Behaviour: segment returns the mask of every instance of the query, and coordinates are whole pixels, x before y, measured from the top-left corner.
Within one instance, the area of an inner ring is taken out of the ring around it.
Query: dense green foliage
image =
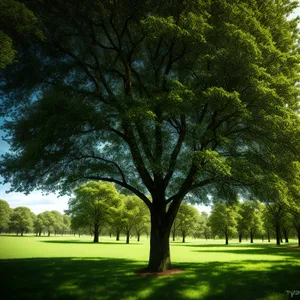
[[[241,216],[240,217],[238,206],[234,205],[227,205],[223,203],[216,203],[212,209],[211,214],[209,218],[209,223],[211,227],[213,232],[216,234],[220,234],[225,236],[225,242],[227,246],[229,238],[230,237],[237,233],[236,227],[237,229],[238,220]]]
[[[6,230],[9,226],[10,216],[12,212],[12,211],[9,206],[7,202],[3,200],[0,200],[0,234],[5,228]]]
[[[36,23],[36,19],[32,11],[29,10],[21,1],[11,0],[1,0],[0,5],[0,50],[0,69],[6,68],[6,65],[11,64],[17,61],[16,55],[17,53],[16,47],[21,41],[25,42],[27,38],[43,40],[44,36],[42,32],[38,27]]]
[[[113,184],[105,182],[90,182],[86,184],[79,187],[74,191],[75,197],[69,200],[69,208],[67,212],[71,217],[77,226],[82,227],[90,227],[94,235],[94,242],[98,242],[99,235],[102,228],[108,222],[111,211],[111,207],[117,207],[120,203],[117,191]]]
[[[11,224],[10,226],[14,228],[17,232],[18,233],[16,234],[21,233],[21,237],[25,233],[23,232],[32,230],[33,224],[33,217],[32,213],[29,208],[22,206],[14,209],[10,220]]]

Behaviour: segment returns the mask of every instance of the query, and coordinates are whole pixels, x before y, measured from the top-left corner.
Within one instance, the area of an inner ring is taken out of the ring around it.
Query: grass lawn
[[[137,276],[133,271],[146,266],[149,253],[149,241],[145,238],[139,243],[133,242],[127,246],[124,241],[116,242],[112,239],[106,238],[101,238],[101,242],[97,244],[91,243],[91,237],[31,237],[0,236],[0,279],[1,299],[97,299],[110,300],[161,299],[249,299],[272,300],[289,299],[285,291],[300,291],[300,250],[288,248],[284,245],[277,247],[273,244],[258,241],[252,245],[247,242],[240,244],[235,241],[230,241],[230,246],[225,246],[223,241],[191,241],[184,244],[179,242],[171,243],[171,256],[173,264],[176,268],[185,269],[183,273],[165,276]],[[294,300],[300,299],[300,295],[293,295]],[[296,245],[296,240],[288,245]]]

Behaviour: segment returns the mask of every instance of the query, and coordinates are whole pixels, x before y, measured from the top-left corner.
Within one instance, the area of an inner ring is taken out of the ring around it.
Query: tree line
[[[63,234],[68,233],[93,235],[94,242],[98,242],[100,233],[104,235],[115,235],[117,242],[123,233],[126,237],[126,243],[130,243],[130,237],[135,236],[139,242],[142,234],[150,235],[150,215],[146,205],[133,195],[120,194],[112,183],[102,182],[90,182],[75,189],[73,198],[69,199],[69,207],[64,216],[57,211],[46,211],[36,215],[26,207],[10,208],[7,202],[0,200],[0,232],[14,232],[22,236],[27,232],[34,232],[39,236],[43,234]],[[257,200],[248,200],[232,203],[214,203],[210,215],[205,212],[200,212],[192,205],[182,203],[171,229],[171,237],[174,242],[179,235],[184,243],[187,236],[206,239],[225,238],[225,244],[228,244],[230,238],[238,238],[240,243],[244,239],[249,239],[252,244],[255,238],[266,239],[270,242],[271,238],[275,238],[277,246],[284,240],[289,243],[289,236],[297,237],[300,247],[300,212],[283,203],[261,203]]]
[[[26,233],[30,233],[34,232],[37,236],[41,236],[42,234],[50,236],[52,234],[56,235],[59,234],[70,234],[71,230],[70,226],[71,224],[71,220],[69,216],[61,214],[60,212],[54,210],[52,211],[45,211],[39,214],[35,215],[28,207],[22,206],[17,207],[12,209],[6,201],[0,199],[0,233],[6,232],[7,233],[15,233],[22,236]]]

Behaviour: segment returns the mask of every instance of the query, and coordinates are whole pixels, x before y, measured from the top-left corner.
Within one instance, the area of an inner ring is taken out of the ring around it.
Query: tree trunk
[[[48,231],[48,238],[50,235],[50,231]]]
[[[98,225],[94,225],[94,238],[93,242],[96,243],[100,242],[99,241],[99,226]]]
[[[119,241],[120,239],[120,231],[117,231],[116,234],[116,241]]]
[[[126,244],[129,244],[130,234],[130,233],[128,230],[126,233]]]
[[[242,233],[240,233],[239,236],[239,243],[243,242],[242,241]]]
[[[21,231],[21,236],[23,236],[24,230],[23,228]]]
[[[250,233],[250,243],[253,243],[253,235],[254,234]]]
[[[109,235],[111,239],[112,236],[112,232],[110,230]]]
[[[267,232],[268,238],[268,242],[270,242],[270,230],[268,228]]]
[[[225,244],[228,245],[228,234],[225,234]]]
[[[289,242],[288,235],[288,231],[285,227],[283,230],[285,241],[287,244]]]
[[[186,235],[185,233],[182,233],[182,243],[185,243],[185,239]]]
[[[149,261],[148,265],[147,270],[151,272],[162,272],[170,268],[171,266],[170,253],[169,238],[172,224],[172,220],[170,218],[167,220],[164,218],[166,217],[164,212],[159,213],[157,212],[151,212],[151,222],[150,245],[150,250]]]
[[[280,228],[279,224],[276,224],[275,228],[276,234],[276,245],[280,245]]]
[[[175,230],[173,230],[172,233],[172,239],[174,243],[175,240]]]
[[[298,245],[300,248],[300,229],[299,227],[297,231],[298,235]]]
[[[139,243],[140,239],[140,234],[138,232],[137,236],[137,240]]]

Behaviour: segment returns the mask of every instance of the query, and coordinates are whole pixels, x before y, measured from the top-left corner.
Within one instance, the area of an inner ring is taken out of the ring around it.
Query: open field
[[[123,241],[117,242],[109,238],[101,238],[101,242],[97,244],[91,243],[91,237],[28,237],[0,236],[0,277],[1,299],[122,299],[126,300],[145,299],[259,299],[269,300],[288,299],[285,290],[300,290],[300,251],[284,245],[277,247],[272,243],[258,241],[251,246],[248,241],[240,245],[234,240],[230,241],[231,245],[225,246],[223,240],[214,241],[190,240],[185,245],[179,242],[171,243],[171,253],[172,261],[176,268],[184,269],[184,273],[166,276],[137,276],[134,271],[145,266],[148,258],[149,242],[145,237],[139,244],[134,241],[128,245]],[[300,299],[300,295],[294,295],[293,299]],[[289,246],[296,245],[296,241],[292,241]]]

